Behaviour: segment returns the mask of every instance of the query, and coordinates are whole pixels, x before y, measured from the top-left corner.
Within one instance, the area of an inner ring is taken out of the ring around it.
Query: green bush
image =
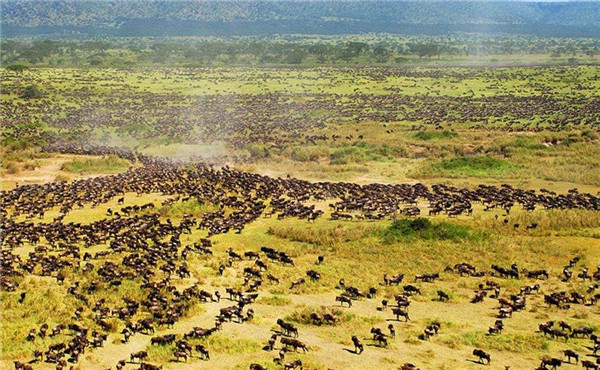
[[[455,157],[450,159],[446,159],[432,165],[432,168],[437,171],[442,171],[457,174],[479,176],[484,176],[490,174],[501,174],[518,168],[518,166],[514,165],[508,161],[490,156],[475,156],[471,157]]]
[[[431,240],[449,240],[453,241],[470,240],[475,240],[480,239],[486,236],[484,232],[475,232],[470,226],[453,224],[445,222],[437,223],[432,223],[429,219],[423,218],[417,218],[413,219],[402,219],[394,221],[390,226],[380,231],[379,234],[387,244],[398,241],[418,239]]]
[[[30,85],[25,87],[20,97],[26,99],[36,99],[42,97],[43,95],[39,89],[35,86],[34,85]]]

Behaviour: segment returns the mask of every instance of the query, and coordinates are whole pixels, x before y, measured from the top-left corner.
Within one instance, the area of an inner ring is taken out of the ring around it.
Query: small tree
[[[15,63],[17,64],[12,64],[6,67],[7,70],[15,72],[20,73],[29,68],[27,65],[19,63]]]
[[[28,99],[36,99],[41,97],[42,95],[41,91],[34,85],[30,85],[26,87],[25,87],[22,94],[20,96],[21,98]]]

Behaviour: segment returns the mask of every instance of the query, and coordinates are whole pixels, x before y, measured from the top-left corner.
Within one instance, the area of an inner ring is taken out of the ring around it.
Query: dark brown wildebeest
[[[298,359],[294,361],[286,363],[285,362],[284,369],[294,369],[298,368],[302,369],[302,361]]]
[[[139,351],[130,354],[130,362],[134,363],[135,361],[133,360],[137,359],[141,362],[146,358],[148,357],[148,353],[145,351]]]
[[[484,363],[484,359],[487,364],[489,364],[491,361],[491,355],[486,352],[480,349],[474,349],[472,353],[474,356],[478,357],[478,362],[480,363]]]
[[[201,345],[196,345],[195,348],[196,351],[200,353],[200,358],[204,360],[210,360],[210,355],[208,350],[205,346]]]
[[[15,370],[33,370],[33,366],[32,366],[29,364],[18,361],[14,361],[14,364]]]
[[[280,341],[284,346],[284,348],[291,346],[294,350],[295,351],[299,348],[300,348],[305,352],[309,351],[308,350],[307,345],[302,342],[296,339],[292,338],[290,338],[282,337]]]
[[[449,295],[446,293],[440,290],[437,291],[438,299],[439,301],[444,302],[448,301],[449,299]]]
[[[569,364],[572,358],[574,358],[578,364],[579,360],[579,355],[574,351],[568,349],[563,351],[564,356],[567,357]]]
[[[587,360],[582,360],[581,365],[587,370],[598,370],[600,367],[596,364],[591,361]]]
[[[403,288],[404,292],[410,295],[415,294],[422,295],[421,290],[417,287],[413,285],[405,285]]]
[[[352,307],[352,299],[349,297],[345,296],[341,295],[343,296],[336,296],[335,300],[338,302],[340,302],[340,304],[342,307],[344,303],[347,303],[348,305],[348,307]]]
[[[147,363],[142,362],[140,365],[139,370],[162,370],[163,366],[159,366]]]
[[[562,364],[562,360],[557,358],[543,357],[541,362],[540,367],[545,369],[548,365],[552,368],[550,369],[556,369],[556,368],[561,366]]]
[[[409,315],[407,311],[401,308],[392,308],[392,313],[396,316],[396,320],[400,322],[399,318],[402,317],[405,319],[405,322],[410,321],[410,319]]]
[[[173,354],[174,357],[176,362],[179,362],[180,358],[183,358],[186,363],[187,361],[188,356],[186,352],[182,351],[175,351]]]
[[[305,279],[304,278],[300,278],[291,282],[290,289],[293,289],[295,287],[305,283]]]
[[[489,335],[495,334],[499,334],[502,332],[503,328],[503,321],[501,320],[496,320],[495,324],[492,326],[488,328],[488,331]]]
[[[294,324],[285,322],[281,319],[277,319],[277,323],[284,331],[285,335],[298,337],[298,329]]]
[[[404,274],[393,275],[391,278],[388,278],[387,274],[384,274],[383,278],[385,285],[398,285],[402,282],[404,278]]]
[[[406,363],[402,365],[401,370],[420,370],[417,366],[411,363]]]
[[[251,370],[268,370],[268,368],[259,364],[253,363],[249,365],[249,368]]]
[[[588,337],[592,335],[594,330],[593,328],[589,327],[579,327],[581,328],[576,328],[572,330],[571,337],[576,337],[580,335],[583,337]]]
[[[351,338],[355,348],[355,351],[353,351],[357,354],[361,354],[364,350],[364,347],[362,343],[356,336],[352,336],[352,338]]]
[[[330,313],[325,313],[323,316],[323,320],[326,324],[335,325],[339,320],[337,317]]]

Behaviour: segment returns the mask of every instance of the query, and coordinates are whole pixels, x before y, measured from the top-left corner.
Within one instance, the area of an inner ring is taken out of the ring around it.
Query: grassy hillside
[[[553,2],[469,1],[405,1],[401,2],[381,1],[267,1],[241,2],[215,1],[207,2],[185,1],[180,2],[162,1],[108,1],[100,3],[89,1],[26,1],[4,0],[2,6],[4,32],[14,35],[66,34],[70,33],[121,36],[247,35],[264,34],[341,34],[375,32],[414,34],[444,34],[450,32],[522,33],[559,37],[595,35],[600,25],[600,8],[596,2]],[[156,22],[160,22],[161,27],[152,27]]]

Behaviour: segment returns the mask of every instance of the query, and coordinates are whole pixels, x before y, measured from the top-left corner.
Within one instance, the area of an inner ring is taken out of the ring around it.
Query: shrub
[[[15,162],[11,161],[6,161],[6,160],[2,162],[2,167],[7,173],[11,174],[15,174],[19,172],[19,168]]]
[[[190,214],[197,218],[199,218],[205,213],[213,211],[217,208],[211,204],[202,203],[195,199],[186,202],[176,203],[172,205],[160,207],[159,214],[164,217],[181,218],[185,214]]]
[[[480,176],[490,174],[501,174],[518,168],[518,167],[505,160],[489,156],[475,156],[471,157],[455,157],[450,159],[446,159],[432,165],[434,170],[439,170],[451,173],[458,174]]]
[[[26,65],[21,63],[17,63],[9,65],[6,68],[7,70],[19,73],[30,68]]]
[[[468,240],[476,240],[481,239],[487,235],[482,232],[474,232],[470,226],[460,225],[444,222],[434,224],[429,220],[425,218],[416,218],[414,219],[402,219],[394,221],[390,226],[380,231],[379,234],[383,239],[387,243],[403,240],[421,239],[428,240],[449,240],[453,241]]]
[[[43,95],[39,89],[34,85],[30,85],[25,87],[20,97],[26,99],[36,99],[42,97]]]

